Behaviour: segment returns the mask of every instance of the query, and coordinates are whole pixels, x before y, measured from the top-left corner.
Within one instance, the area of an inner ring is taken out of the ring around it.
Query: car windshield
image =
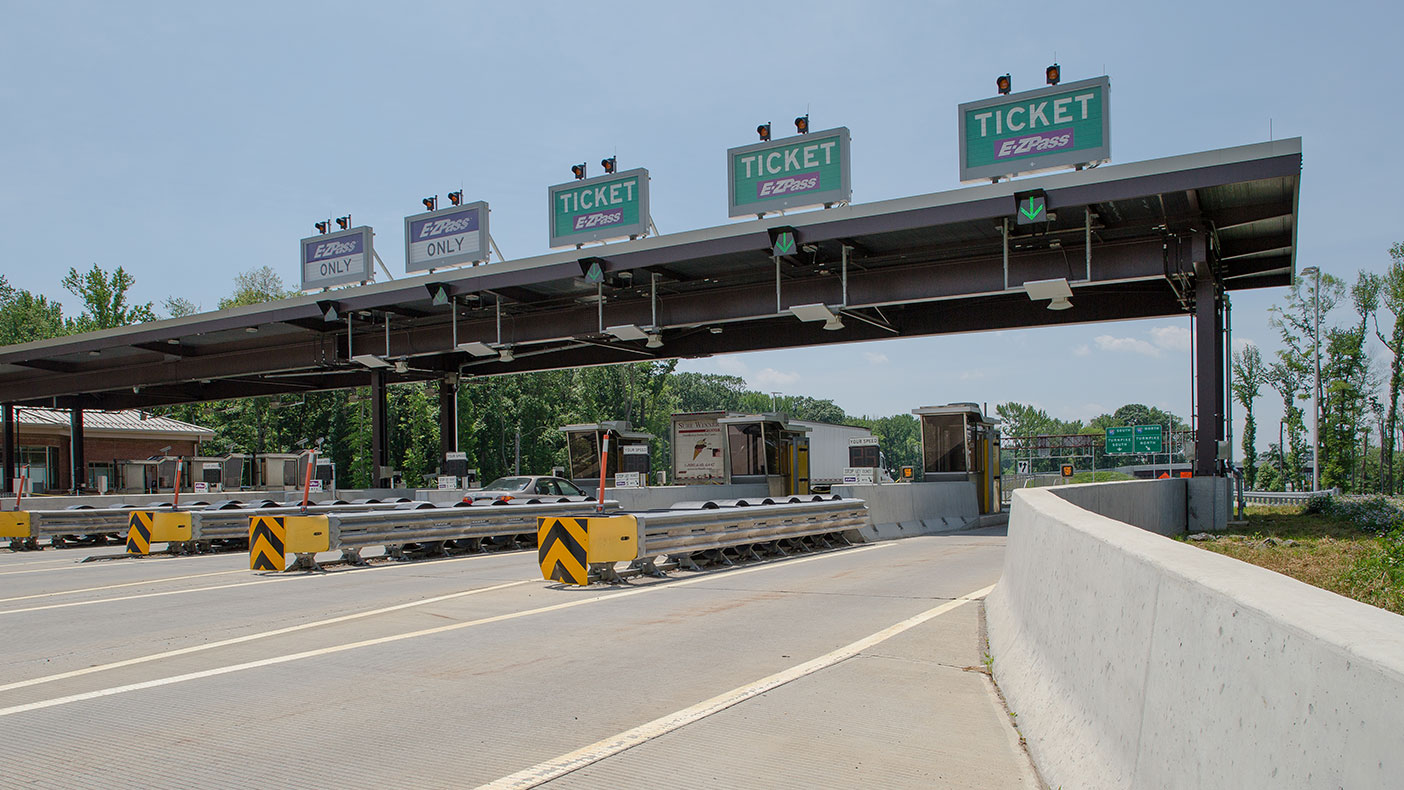
[[[528,477],[503,477],[493,481],[481,489],[483,491],[518,491],[522,490],[530,483],[532,479]]]

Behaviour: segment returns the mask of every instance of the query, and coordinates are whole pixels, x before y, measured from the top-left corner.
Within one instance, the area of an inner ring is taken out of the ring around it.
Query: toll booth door
[[[808,495],[810,491],[810,472],[809,439],[805,437],[796,439],[794,445],[795,460],[793,465],[795,484],[791,490],[791,495]]]

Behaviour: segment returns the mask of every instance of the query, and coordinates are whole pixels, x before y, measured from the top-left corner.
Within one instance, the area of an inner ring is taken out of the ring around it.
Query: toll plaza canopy
[[[914,197],[777,216],[312,294],[270,303],[0,348],[0,402],[79,409],[114,409],[415,380],[439,379],[846,342],[1196,313],[1200,370],[1223,370],[1222,322],[1225,291],[1291,284],[1295,271],[1295,240],[1301,158],[1300,138],[978,186]],[[1201,404],[1223,403],[1222,375],[1202,377]],[[1021,219],[1018,206],[1034,195],[1043,199],[1044,213]]]

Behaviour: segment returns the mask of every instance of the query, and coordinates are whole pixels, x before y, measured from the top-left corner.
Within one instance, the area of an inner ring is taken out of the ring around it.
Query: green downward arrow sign
[[[795,249],[795,239],[793,234],[786,232],[778,235],[775,244],[775,252],[778,254],[787,254],[792,253]]]
[[[1037,202],[1032,198],[1028,200],[1028,205],[1020,208],[1020,212],[1029,220],[1034,220],[1044,211],[1045,205]]]

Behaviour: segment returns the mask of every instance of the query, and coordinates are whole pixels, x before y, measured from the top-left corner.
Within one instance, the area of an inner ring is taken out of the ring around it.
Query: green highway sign
[[[549,247],[556,247],[642,235],[647,232],[649,221],[649,178],[647,170],[641,168],[549,187]]]
[[[1121,426],[1106,428],[1105,444],[1104,453],[1110,455],[1131,454],[1133,445],[1132,426]]]
[[[958,107],[960,181],[974,181],[1043,171],[1062,167],[1105,162],[1110,160],[1109,123],[1109,78],[1102,77],[962,104]]]
[[[1110,455],[1159,454],[1164,453],[1163,428],[1159,425],[1128,426],[1110,427],[1106,429],[1104,453]]]
[[[833,129],[728,149],[728,217],[739,217],[787,209],[850,201],[851,195],[849,130],[841,127]]]

